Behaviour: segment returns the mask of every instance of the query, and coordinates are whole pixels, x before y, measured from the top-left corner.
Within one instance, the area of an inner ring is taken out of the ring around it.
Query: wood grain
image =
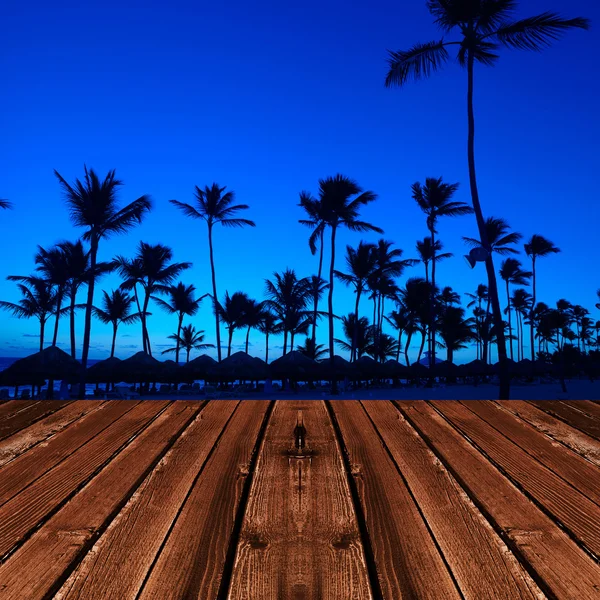
[[[233,571],[233,577],[228,598],[238,600],[252,598],[275,600],[282,598],[326,598],[330,600],[356,600],[372,598],[363,548],[342,459],[325,405],[322,401],[290,401],[277,401],[262,445],[245,514]],[[301,448],[296,447],[295,431],[299,418],[304,428]]]
[[[141,433],[137,436],[87,485],[47,522],[6,562],[0,568],[0,596],[4,600],[38,600],[53,594],[68,568],[90,544],[90,542],[128,499],[160,457],[196,415],[200,407],[200,402],[173,402]],[[142,405],[155,405],[155,401],[142,403]],[[89,599],[106,597],[102,596],[88,596]]]
[[[41,401],[30,405],[26,408],[3,419],[0,423],[0,441],[25,428],[43,417],[61,409],[71,402],[69,401]]]
[[[72,494],[96,474],[112,457],[117,452],[150,423],[168,404],[168,402],[140,402],[115,422],[100,436],[95,437],[76,452],[39,478],[0,507],[0,558],[10,552],[39,524],[61,505]]]
[[[504,409],[515,415],[552,439],[565,445],[595,465],[600,467],[600,442],[536,407],[525,401],[513,400],[495,401]]]
[[[0,421],[3,421],[7,418],[9,418],[21,411],[25,410],[29,407],[40,402],[39,400],[10,400],[6,401],[0,405]]]
[[[563,420],[572,426],[580,430],[595,439],[600,440],[600,421],[565,403],[555,400],[530,400],[529,402],[544,411]]]
[[[568,405],[600,421],[600,405],[597,404],[588,400],[573,400],[571,401],[562,401],[563,403]]]
[[[358,490],[377,567],[379,582],[384,598],[389,599],[417,598],[421,599],[461,598],[459,593],[436,545],[409,491],[400,477],[396,468],[382,444],[367,415],[358,402],[348,401],[334,401],[330,404],[337,420],[352,467],[352,475]]]
[[[549,595],[560,599],[597,600],[600,587],[600,569],[597,563],[579,547],[556,523],[540,510],[475,448],[425,401],[396,401],[403,415],[435,451],[438,456],[467,492],[473,501],[502,534],[504,539],[513,551],[518,553],[536,575],[536,581],[543,591]]]
[[[465,599],[479,600],[483,598],[490,600],[540,599],[544,597],[538,587],[457,482],[393,405],[389,402],[370,400],[362,403],[383,438],[435,537],[453,573]]]
[[[97,598],[134,599],[141,588],[147,575],[197,476],[202,469],[211,450],[237,405],[238,401],[211,402],[193,421],[135,493],[61,589],[55,599],[67,600]]]
[[[138,598],[142,600],[155,599],[166,600],[193,599],[204,600],[217,598],[223,569],[242,491],[245,483],[251,458],[256,451],[259,432],[269,405],[268,401],[247,401],[240,404],[214,451],[194,485],[147,581]],[[215,401],[218,405],[224,401]]]

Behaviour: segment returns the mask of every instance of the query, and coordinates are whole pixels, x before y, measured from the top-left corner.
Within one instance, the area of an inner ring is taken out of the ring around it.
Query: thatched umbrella
[[[351,364],[350,362],[351,376],[352,376],[358,379],[370,379],[384,376],[384,369],[382,365],[369,356],[363,356]]]
[[[124,381],[131,383],[153,382],[160,381],[162,369],[162,363],[153,357],[142,351],[141,351],[121,362],[121,375]]]
[[[402,379],[410,376],[410,369],[406,366],[402,364],[395,360],[388,360],[383,366],[385,376],[392,378]]]
[[[162,363],[160,372],[157,377],[158,380],[163,383],[178,383],[183,377],[182,368],[176,362],[172,360],[168,360],[163,362]]]
[[[410,375],[412,377],[427,377],[429,374],[429,368],[425,366],[420,362],[416,362],[411,365],[409,369]]]
[[[317,362],[298,351],[292,351],[275,360],[268,366],[271,376],[276,379],[287,378],[298,380],[315,379],[318,375],[318,370],[319,366]]]
[[[436,374],[443,377],[450,378],[455,377],[459,375],[459,370],[458,366],[451,362],[444,361],[436,365]]]
[[[116,357],[110,357],[95,364],[86,369],[86,381],[89,383],[115,383],[121,380],[122,372],[122,361]]]
[[[209,375],[218,363],[211,357],[207,355],[201,355],[182,366],[180,369],[182,379],[189,380],[206,380]]]
[[[351,374],[351,364],[345,359],[340,356],[336,355],[334,357],[335,373],[336,379],[342,379]],[[318,361],[318,377],[325,379],[331,379],[333,375],[329,357]]]
[[[81,371],[81,364],[64,351],[55,346],[50,346],[42,351],[19,360],[2,372],[2,381],[12,381],[11,385],[18,385],[36,383],[42,380],[54,380],[73,379],[78,377]]]
[[[490,367],[481,360],[477,359],[463,366],[464,374],[468,376],[480,375],[484,375],[490,371]]]
[[[513,374],[517,372],[517,363],[513,360],[509,358],[506,359],[509,374]],[[500,363],[498,362],[492,366],[493,373],[499,373],[500,369]]]
[[[214,366],[208,376],[230,381],[239,379],[248,380],[253,380],[262,379],[268,376],[268,372],[266,368],[263,371],[262,367],[255,359],[244,352],[240,351],[233,354]]]

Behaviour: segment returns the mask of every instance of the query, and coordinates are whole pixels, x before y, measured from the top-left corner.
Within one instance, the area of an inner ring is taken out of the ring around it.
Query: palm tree
[[[431,283],[422,278],[416,277],[407,280],[404,287],[399,291],[398,298],[401,309],[405,311],[408,324],[405,330],[408,336],[405,348],[405,357],[406,365],[410,366],[408,356],[408,352],[412,336],[416,333],[421,333],[422,339],[417,361],[420,360],[424,347],[426,331],[429,325],[431,314],[430,306],[431,290]]]
[[[372,345],[376,330],[375,326],[369,324],[368,320],[365,316],[357,319],[355,313],[351,313],[342,317],[342,330],[347,341],[341,340],[336,338],[335,341],[344,351],[351,352],[353,340],[356,340],[355,350],[359,359],[366,354]]]
[[[134,290],[137,295],[137,284],[141,286],[144,292],[140,313],[142,325],[144,352],[152,356],[150,341],[147,325],[148,307],[150,299],[156,294],[168,294],[172,283],[183,271],[188,269],[192,266],[190,262],[176,263],[170,263],[173,257],[173,250],[165,245],[159,244],[153,245],[140,241],[136,256],[130,260],[120,257],[115,258],[115,263],[119,271],[126,279],[121,285],[121,289]]]
[[[131,314],[131,309],[135,299],[120,289],[111,291],[110,296],[105,290],[103,293],[102,308],[93,307],[93,312],[95,317],[105,324],[112,324],[113,330],[113,336],[110,357],[114,357],[117,333],[118,327],[121,323],[127,325],[136,322],[140,319],[141,315],[138,313]]]
[[[485,220],[485,228],[488,245],[491,251],[503,256],[510,254],[518,254],[518,251],[510,246],[519,242],[522,238],[522,234],[510,231],[510,227],[505,219],[494,217],[490,217]],[[462,237],[463,241],[470,247],[484,247],[481,240],[469,237]]]
[[[429,279],[429,263],[433,261],[437,262],[452,257],[453,253],[442,253],[443,245],[440,240],[436,240],[434,245],[432,247],[431,237],[426,237],[421,241],[417,241],[416,246],[420,261],[425,265],[425,278],[428,283]]]
[[[399,362],[400,356],[402,334],[408,331],[410,324],[410,317],[405,307],[401,306],[400,305],[399,310],[393,311],[389,315],[384,317],[387,322],[398,332],[398,341],[396,361]]]
[[[223,304],[216,302],[215,305],[217,312],[220,321],[224,322],[228,331],[228,358],[231,354],[232,339],[234,331],[244,326],[244,320],[247,308],[250,300],[247,294],[243,292],[236,292],[231,296],[226,292]]]
[[[306,337],[304,344],[297,347],[297,351],[306,356],[316,361],[326,356],[328,352],[323,344],[315,344],[312,339],[313,338]]]
[[[596,292],[599,302],[595,304],[595,306],[599,311],[600,309],[600,290],[599,288]]]
[[[263,313],[266,309],[264,303],[249,298],[246,306],[244,310],[245,313],[243,321],[243,325],[247,327],[245,346],[245,351],[248,355],[249,343],[249,336],[251,329],[256,328],[256,330],[261,323],[263,318]]]
[[[465,295],[472,299],[467,305],[467,308],[475,307],[474,312],[476,320],[477,341],[477,360],[484,356],[483,355],[481,344],[480,329],[482,317],[489,313],[489,304],[488,287],[484,284],[479,284],[475,293],[466,293]],[[483,311],[481,305],[483,301],[487,301],[487,310]]]
[[[337,229],[345,227],[352,231],[359,232],[373,231],[383,233],[380,228],[359,219],[359,210],[376,199],[376,195],[370,191],[365,191],[353,180],[340,174],[334,176],[319,180],[319,201],[321,206],[324,224],[331,229],[331,257],[329,277],[328,311],[329,325],[329,348],[332,373],[335,371],[334,354],[334,319],[333,304],[335,257],[335,244]],[[333,393],[337,391],[336,377],[333,377]]]
[[[5,199],[0,199],[0,209],[11,209],[12,207],[12,203],[9,201]]]
[[[324,218],[322,201],[315,198],[308,192],[302,191],[300,194],[300,202],[298,206],[303,208],[308,218],[299,220],[299,222],[313,230],[308,241],[312,256],[317,253],[317,241],[319,245],[319,263],[317,281],[322,281],[323,250],[324,248],[324,235],[326,224]],[[313,309],[312,338],[315,343],[316,337],[316,328],[318,308],[318,303],[321,298],[321,296],[315,287],[313,298]]]
[[[536,262],[538,258],[549,256],[551,254],[559,253],[560,249],[554,245],[551,241],[538,234],[534,234],[524,246],[526,255],[531,258],[532,262],[532,311],[535,307],[536,303]],[[534,337],[534,330],[533,326],[532,315],[530,315],[531,325],[530,334],[532,362],[535,360]]]
[[[524,288],[519,288],[514,290],[511,301],[517,317],[517,335],[518,341],[517,345],[518,351],[518,361],[522,360],[524,356],[523,339],[523,318],[528,315],[531,309],[531,300],[532,296]]]
[[[426,221],[430,234],[433,253],[431,279],[431,292],[435,291],[435,274],[436,270],[435,249],[435,238],[437,221],[441,217],[454,217],[473,213],[473,209],[463,202],[451,200],[459,187],[458,183],[451,184],[446,183],[441,178],[427,178],[424,185],[416,181],[412,186],[412,197],[427,217]],[[429,332],[429,349],[430,371],[432,375],[435,363],[435,316],[432,311],[430,320],[431,324]],[[433,309],[434,301],[433,295],[430,299],[430,308]]]
[[[102,182],[92,168],[88,170],[84,165],[84,178],[83,182],[77,178],[72,186],[55,170],[54,172],[63,190],[72,221],[75,226],[87,228],[82,238],[90,243],[90,262],[82,354],[82,376],[79,395],[85,396],[85,374],[90,346],[91,322],[95,284],[97,273],[97,256],[100,241],[113,235],[126,233],[135,225],[140,223],[151,208],[150,197],[145,195],[122,208],[117,207],[117,189],[124,184],[116,178],[114,170],[110,170]]]
[[[152,295],[152,299],[164,310],[171,315],[175,314],[178,318],[178,325],[176,335],[178,340],[180,336],[183,320],[187,316],[191,317],[197,314],[202,300],[207,294],[204,295],[199,298],[194,298],[194,294],[196,290],[194,285],[186,285],[180,282],[176,285],[172,285],[165,289],[165,293],[168,297],[168,301]],[[179,365],[179,347],[177,344],[175,354],[175,362]]]
[[[167,338],[176,341],[176,346],[165,350],[160,354],[174,353],[172,352],[178,353],[180,348],[183,348],[186,352],[186,363],[189,362],[190,357],[190,353],[193,349],[202,350],[210,348],[215,348],[213,344],[204,343],[205,336],[203,330],[196,331],[194,326],[190,324],[191,325],[184,325],[178,334],[172,334]]]
[[[484,216],[481,207],[477,185],[475,165],[475,124],[473,99],[475,62],[488,66],[493,65],[499,57],[497,52],[501,46],[524,50],[540,50],[549,45],[568,29],[574,28],[589,29],[589,21],[583,18],[565,19],[554,13],[546,12],[536,16],[514,21],[513,15],[517,5],[516,0],[479,1],[465,0],[429,0],[427,6],[437,25],[445,32],[459,31],[459,39],[451,41],[443,40],[417,44],[408,50],[389,53],[389,70],[385,82],[387,87],[405,85],[411,77],[416,80],[427,77],[442,67],[449,59],[448,46],[456,46],[458,63],[467,69],[468,154],[469,174],[472,201],[482,244],[489,251],[489,243],[486,236]],[[493,313],[498,332],[498,342],[500,362],[500,398],[508,399],[510,383],[506,359],[506,348],[503,336],[502,319],[493,258],[490,252],[486,261],[486,267]]]
[[[360,241],[358,247],[355,249],[348,245],[346,248],[346,266],[349,273],[343,273],[339,271],[334,271],[335,275],[344,283],[349,286],[353,286],[356,297],[354,314],[359,315],[359,301],[361,296],[365,291],[369,278],[375,270],[377,265],[377,258],[375,252],[375,245]],[[351,352],[351,361],[356,360],[355,345],[355,340]]]
[[[460,298],[459,294],[454,291],[449,285],[443,288],[438,297],[438,299],[442,307],[448,307],[454,304],[460,304]]]
[[[447,350],[447,356],[446,360],[451,363],[453,362],[454,352],[466,348],[468,343],[475,338],[472,319],[465,319],[465,309],[461,307],[451,306],[447,306],[441,310],[438,322],[439,332],[442,339]]]
[[[399,351],[399,343],[390,335],[377,331],[373,337],[373,339],[366,353],[372,357],[377,362],[384,363],[388,360],[398,355]]]
[[[196,219],[203,219],[207,224],[212,283],[212,297],[214,302],[218,303],[215,269],[214,263],[212,234],[213,226],[219,223],[226,227],[239,227],[248,226],[255,227],[255,223],[247,219],[234,217],[239,211],[248,209],[249,205],[241,204],[233,204],[235,200],[235,195],[233,191],[226,192],[226,187],[220,187],[217,183],[213,183],[211,187],[207,186],[203,189],[195,186],[195,206],[175,200],[170,200],[171,203],[181,209],[186,216]],[[221,362],[221,349],[218,310],[214,307],[216,323],[218,361]]]
[[[268,365],[269,351],[269,336],[281,333],[282,329],[282,325],[277,316],[265,308],[261,314],[261,319],[257,327],[258,330],[266,336],[266,352],[265,361]]]
[[[508,319],[510,346],[510,357],[513,361],[513,344],[511,311],[510,292],[510,285],[528,285],[531,277],[533,273],[522,270],[521,266],[521,262],[513,258],[508,258],[503,261],[499,272],[501,277],[505,282],[506,286]]]
[[[578,350],[581,350],[581,331],[584,326],[584,321],[590,313],[587,309],[580,305],[574,305],[571,310],[572,317],[577,329],[577,340]],[[584,351],[585,349],[585,341],[584,343]]]
[[[0,308],[8,311],[18,318],[37,318],[40,324],[40,338],[39,351],[43,350],[45,329],[46,321],[55,313],[56,303],[56,294],[51,284],[45,280],[35,276],[25,278],[21,278],[24,283],[18,283],[17,286],[23,296],[18,304],[5,301],[0,301]]]

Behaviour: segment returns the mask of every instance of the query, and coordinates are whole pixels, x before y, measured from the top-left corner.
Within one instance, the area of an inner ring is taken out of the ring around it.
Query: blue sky
[[[82,175],[84,162],[102,174],[113,167],[124,182],[122,202],[150,193],[155,209],[138,229],[101,245],[100,258],[132,254],[140,240],[173,246],[176,259],[195,263],[182,280],[195,284],[201,294],[211,289],[206,232],[201,222],[187,220],[167,200],[192,201],[193,186],[217,182],[236,192],[238,201],[252,206],[245,216],[256,221],[256,229],[215,231],[215,247],[219,294],[241,290],[262,299],[265,278],[290,266],[301,276],[317,273],[317,260],[307,249],[308,230],[299,225],[298,193],[304,189],[316,192],[318,179],[341,171],[380,196],[363,217],[380,227],[410,258],[416,241],[426,235],[425,219],[410,196],[410,185],[431,175],[462,183],[456,198],[469,202],[466,144],[466,74],[453,64],[429,80],[393,90],[385,89],[386,51],[439,37],[423,2],[402,3],[377,0],[368,3],[314,2],[288,5],[272,2],[109,2],[9,3],[3,10],[3,49],[0,59],[3,87],[0,99],[0,197],[10,199],[16,207],[1,214],[0,298],[16,302],[18,293],[6,275],[32,273],[36,244],[48,247],[61,239],[75,239],[82,232],[71,226],[53,171],[54,167],[70,181]],[[563,297],[592,309],[599,284],[598,265],[597,142],[600,132],[596,106],[599,8],[587,0],[572,0],[564,11],[564,1],[523,1],[521,17],[547,10],[592,18],[591,32],[574,31],[542,54],[505,51],[497,67],[476,70],[477,161],[483,214],[503,217],[526,237],[538,232],[552,239],[564,252],[539,263],[538,299],[551,303]],[[438,280],[463,294],[486,280],[482,265],[471,272],[463,259],[462,235],[476,237],[476,221],[470,216],[440,222],[440,237],[454,258],[440,264]],[[37,324],[0,314],[0,355],[19,356],[36,350]],[[177,324],[156,307],[149,323],[153,347],[159,351]],[[126,356],[142,348],[139,326],[122,328],[116,355]],[[110,351],[110,329],[94,321],[91,358],[104,358]],[[335,312],[343,315],[353,310],[353,295],[336,281]],[[207,302],[194,322],[214,343],[214,325]],[[338,256],[343,257],[345,244],[357,245],[362,235],[345,232],[338,237]],[[264,337],[251,333],[252,353],[264,356]],[[117,276],[102,279],[98,289],[117,288]],[[61,327],[60,342],[68,344],[66,320]],[[474,349],[456,357],[460,362],[474,358]],[[281,339],[274,339],[272,356],[280,354]],[[422,267],[414,267],[405,276],[423,275]],[[234,344],[243,344],[243,333],[234,335]],[[365,297],[362,306],[368,315],[371,307]],[[325,325],[317,337],[326,342]]]

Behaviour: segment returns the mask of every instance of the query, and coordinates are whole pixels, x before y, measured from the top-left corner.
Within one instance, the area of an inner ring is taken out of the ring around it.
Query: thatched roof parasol
[[[287,377],[297,379],[310,378],[314,378],[318,376],[318,372],[319,366],[317,362],[298,351],[292,351],[275,360],[268,366],[272,377],[276,378]]]
[[[144,382],[150,382],[160,381],[160,377],[162,372],[162,363],[145,352],[141,351],[121,362],[121,375],[124,381],[129,383]]]
[[[122,372],[122,361],[116,357],[110,357],[95,364],[86,369],[86,381],[90,383],[114,383],[121,380]]]
[[[340,356],[336,355],[334,357],[335,370],[334,368],[336,379],[342,379],[351,373],[351,364],[345,359]],[[330,358],[326,358],[319,361],[318,362],[319,367],[317,376],[327,379],[332,377],[331,365]]]
[[[182,367],[178,365],[175,361],[171,360],[166,361],[162,362],[158,380],[163,383],[175,383],[180,381],[183,377]]]
[[[217,361],[207,355],[202,355],[181,366],[181,374],[182,378],[200,379],[203,380],[209,375],[217,364]]]
[[[485,364],[482,360],[477,359],[473,361],[462,366],[462,370],[464,371],[464,374],[469,376],[476,375],[483,375],[487,373],[491,370],[490,366]]]
[[[258,360],[241,351],[238,351],[214,366],[209,375],[215,377],[229,380],[242,379],[252,380],[263,379],[268,376],[267,369],[262,367],[257,361]]]
[[[388,360],[383,366],[385,376],[392,378],[405,378],[410,375],[410,371],[408,367],[399,363],[398,361],[394,360]]]
[[[451,362],[444,361],[436,365],[435,370],[435,375],[445,377],[454,377],[458,376],[460,372],[458,366]]]
[[[81,364],[64,351],[55,346],[50,346],[42,351],[19,360],[2,372],[0,379],[2,385],[16,385],[37,384],[44,380],[76,379],[81,374]]]
[[[378,363],[372,358],[368,356],[362,356],[362,357],[350,364],[351,374],[358,378],[369,379],[375,377],[380,377],[384,376],[384,368],[382,364]]]

